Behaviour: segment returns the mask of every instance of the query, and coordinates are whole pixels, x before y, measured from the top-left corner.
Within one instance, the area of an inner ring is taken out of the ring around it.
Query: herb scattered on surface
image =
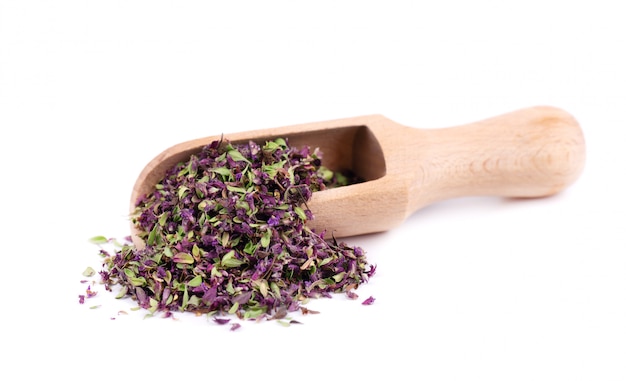
[[[314,192],[355,182],[354,178],[326,169],[321,163],[322,154],[316,149],[291,147],[283,138],[259,144],[253,142],[237,145],[222,140],[212,142],[187,161],[180,163],[169,170],[153,192],[138,200],[136,213],[131,217],[146,245],[143,249],[126,242],[112,255],[101,249],[104,262],[101,278],[109,292],[115,284],[120,288],[117,298],[130,296],[143,308],[151,313],[162,312],[169,316],[177,310],[216,315],[235,315],[242,319],[274,319],[286,325],[299,323],[286,317],[290,312],[317,313],[301,305],[311,298],[327,297],[343,292],[353,299],[355,289],[374,275],[376,267],[368,263],[363,249],[325,237],[325,231],[315,232],[305,224],[314,217],[306,205]],[[91,241],[99,245],[110,241],[103,237],[95,237]],[[214,317],[216,324],[227,324],[231,319]],[[232,323],[231,330],[239,329],[239,323]]]
[[[375,299],[373,296],[371,296],[369,297],[362,302],[363,305],[370,305],[374,303]]]

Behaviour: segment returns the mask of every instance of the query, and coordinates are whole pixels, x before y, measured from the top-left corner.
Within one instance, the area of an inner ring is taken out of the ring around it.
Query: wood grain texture
[[[551,106],[535,106],[464,125],[438,129],[416,128],[401,125],[380,115],[373,115],[223,135],[235,144],[252,140],[260,143],[278,137],[287,138],[291,145],[319,147],[323,153],[323,163],[333,170],[352,169],[367,180],[361,183],[314,193],[308,205],[316,218],[306,223],[318,231],[326,230],[338,237],[351,236],[388,230],[400,224],[415,211],[437,201],[466,196],[545,197],[559,192],[574,182],[582,172],[586,156],[584,136],[578,122],[566,111]],[[211,136],[177,144],[168,148],[148,163],[137,179],[131,195],[131,213],[138,197],[153,190],[168,168],[183,160],[221,136]],[[142,244],[135,235],[135,227],[131,225],[132,235],[136,244]]]

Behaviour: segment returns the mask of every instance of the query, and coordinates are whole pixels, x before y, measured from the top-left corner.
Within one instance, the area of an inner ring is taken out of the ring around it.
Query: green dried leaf
[[[244,319],[254,319],[266,313],[266,308],[262,307],[248,307],[244,313]]]
[[[140,287],[145,285],[147,283],[145,278],[143,277],[130,277],[129,280],[132,285],[136,287]]]
[[[274,179],[280,170],[284,168],[287,161],[286,160],[282,160],[272,164],[264,164],[262,167],[262,171],[268,174],[271,179]]]
[[[327,182],[331,181],[333,177],[334,173],[334,172],[323,166],[322,165],[318,171],[318,172],[323,179]]]
[[[272,153],[276,151],[277,149],[281,148],[279,144],[273,141],[267,141],[263,147],[263,149],[264,151]]]
[[[320,267],[324,266],[332,261],[335,258],[329,257],[327,257],[325,258],[319,262],[317,266]]]
[[[95,275],[96,271],[91,267],[87,267],[83,272],[82,275],[87,277],[91,277],[91,276]]]
[[[102,236],[94,236],[88,241],[91,243],[98,245],[104,244],[108,243],[109,240],[106,237]]]
[[[219,167],[215,168],[211,168],[210,171],[216,173],[225,177],[228,177],[232,175],[232,174],[231,170],[225,167]]]
[[[194,258],[191,254],[183,252],[179,252],[174,255],[172,259],[175,263],[189,264],[193,264],[194,262]]]
[[[198,296],[194,295],[193,294],[190,298],[189,296],[188,305],[191,305],[195,307],[198,307],[202,301],[201,300]]]
[[[268,295],[268,289],[269,287],[267,281],[264,279],[260,279],[259,282],[259,291],[262,295],[263,297],[267,297]]]
[[[350,182],[350,181],[346,176],[339,172],[337,172],[333,175],[335,175],[335,179],[337,184],[337,186],[344,186],[349,184]]]
[[[252,241],[248,241],[245,246],[243,252],[249,255],[253,255],[256,251],[258,247],[258,244],[257,244]]]
[[[183,294],[183,298],[182,302],[181,307],[183,310],[186,309],[189,302],[189,296],[188,291],[186,285],[184,288]]]
[[[346,274],[344,271],[333,276],[332,277],[335,282],[340,282],[342,281]]]
[[[238,150],[234,149],[233,149],[229,151],[228,152],[228,156],[229,156],[235,161],[243,161],[249,163],[248,159],[245,158]]]
[[[152,298],[150,298],[149,301],[150,307],[148,310],[152,313],[156,312],[156,311],[158,307],[159,303],[156,299]]]
[[[231,277],[228,281],[226,288],[226,292],[227,291],[229,295],[233,295],[235,292],[235,290],[232,284],[232,279]]]
[[[269,245],[271,240],[272,232],[272,231],[268,229],[268,230],[265,231],[262,237],[260,242],[262,247],[267,248]]]
[[[160,235],[160,226],[156,223],[153,228],[150,232],[148,236],[147,244],[152,246],[153,245],[158,244],[161,242]]]
[[[301,207],[297,206],[293,208],[295,212],[301,220],[306,221],[307,219],[305,212]]]
[[[221,236],[220,240],[220,244],[225,247],[228,247],[228,243],[230,238],[230,236],[229,232],[224,232]]]
[[[239,308],[239,303],[237,302],[235,302],[228,311],[229,314],[233,314],[237,312]]]
[[[115,298],[118,299],[120,299],[126,296],[128,292],[128,287],[126,286],[122,286]]]
[[[223,256],[220,262],[222,266],[229,268],[232,268],[241,266],[244,262],[234,257],[236,252],[233,250],[231,250]]]
[[[201,250],[195,243],[192,248],[192,256],[196,257],[200,255],[201,254]]]
[[[185,194],[189,191],[189,188],[187,186],[181,185],[178,189],[178,196],[180,199],[184,198]]]
[[[165,226],[166,223],[169,216],[169,213],[165,212],[159,216],[159,220],[158,222],[161,227]]]
[[[270,288],[275,296],[275,297],[279,297],[281,295],[280,288],[275,282],[271,282],[270,284]]]
[[[190,287],[196,287],[202,284],[203,279],[202,276],[198,275],[191,280],[186,284]]]
[[[232,192],[243,194],[244,194],[247,192],[245,188],[241,187],[238,187],[227,185],[227,189]]]

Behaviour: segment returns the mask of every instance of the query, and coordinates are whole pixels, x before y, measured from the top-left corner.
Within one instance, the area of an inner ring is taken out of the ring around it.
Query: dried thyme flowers
[[[130,296],[151,313],[182,311],[215,314],[234,314],[242,319],[283,318],[287,313],[305,308],[300,304],[309,298],[330,297],[333,293],[351,292],[375,273],[375,266],[368,264],[363,249],[325,238],[325,232],[314,232],[304,223],[314,217],[306,205],[313,192],[350,183],[351,179],[321,166],[321,152],[306,147],[298,149],[279,138],[260,145],[253,142],[235,145],[227,141],[214,141],[188,160],[170,169],[154,192],[139,200],[133,222],[143,232],[139,235],[147,244],[141,250],[127,243],[113,255],[105,257],[104,271],[99,272],[107,288],[115,284],[122,286],[119,296]]]

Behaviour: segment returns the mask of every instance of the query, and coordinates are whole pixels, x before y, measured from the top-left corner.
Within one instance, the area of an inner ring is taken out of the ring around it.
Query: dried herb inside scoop
[[[114,255],[107,257],[101,276],[108,288],[115,283],[121,285],[122,293],[133,297],[140,306],[153,312],[190,311],[200,313],[229,313],[245,319],[282,317],[287,313],[302,308],[301,303],[309,298],[328,297],[335,293],[352,291],[374,274],[375,266],[368,264],[363,249],[325,238],[325,232],[314,232],[304,223],[314,217],[306,205],[313,192],[354,182],[352,178],[331,171],[321,165],[321,153],[316,149],[290,147],[285,139],[277,139],[260,145],[253,142],[236,145],[226,141],[214,141],[188,160],[170,169],[152,193],[139,200],[133,220],[147,246],[141,249],[126,244]]]

